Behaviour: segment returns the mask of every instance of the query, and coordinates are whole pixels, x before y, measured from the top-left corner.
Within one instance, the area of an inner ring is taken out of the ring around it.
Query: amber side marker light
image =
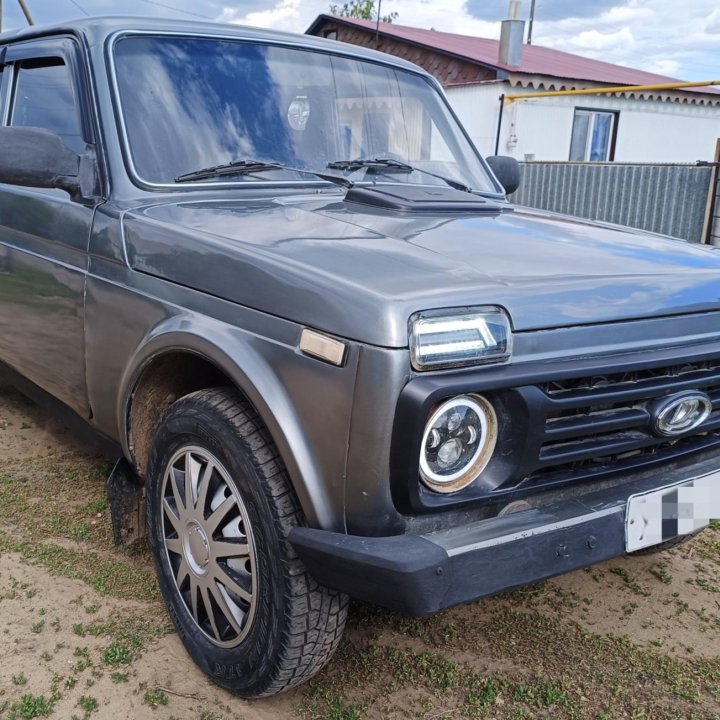
[[[302,331],[299,345],[300,349],[304,354],[319,359],[337,366],[343,366],[347,349],[346,344],[338,340],[318,332],[306,328]]]

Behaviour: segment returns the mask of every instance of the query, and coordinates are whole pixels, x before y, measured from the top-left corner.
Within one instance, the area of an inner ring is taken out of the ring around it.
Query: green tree
[[[377,12],[375,4],[375,0],[351,0],[341,6],[334,4],[330,6],[330,13],[334,15],[369,20],[375,20],[377,17]],[[385,23],[391,23],[398,17],[398,13],[394,11],[381,17],[380,20]]]

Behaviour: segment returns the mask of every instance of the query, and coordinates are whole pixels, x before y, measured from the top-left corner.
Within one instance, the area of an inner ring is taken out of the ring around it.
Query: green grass
[[[107,648],[103,655],[103,660],[106,664],[113,665],[130,664],[134,658],[130,648],[116,640]]]
[[[52,542],[36,543],[16,539],[4,532],[0,531],[0,552],[16,552],[21,554],[24,559],[47,568],[56,574],[71,578],[83,580],[100,593],[124,599],[128,598],[142,600],[159,600],[160,596],[155,577],[153,572],[115,559],[109,559],[94,552],[89,552],[63,547]]]
[[[143,697],[144,702],[153,709],[155,709],[161,706],[166,706],[169,702],[169,698],[166,692],[159,688],[153,688],[146,691]]]

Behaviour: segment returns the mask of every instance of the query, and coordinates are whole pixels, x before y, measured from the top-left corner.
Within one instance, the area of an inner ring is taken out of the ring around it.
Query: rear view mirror
[[[485,158],[488,164],[496,177],[505,190],[507,195],[514,193],[519,187],[521,179],[521,174],[519,162],[512,157],[496,155]]]
[[[0,183],[39,188],[61,188],[74,197],[88,197],[93,195],[94,187],[94,161],[88,156],[80,156],[67,147],[60,137],[45,129],[26,127],[0,127]]]

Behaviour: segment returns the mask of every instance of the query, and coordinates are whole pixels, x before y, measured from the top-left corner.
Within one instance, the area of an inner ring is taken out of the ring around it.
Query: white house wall
[[[619,111],[619,116],[615,162],[690,162],[713,159],[717,140],[720,136],[720,107],[683,104],[656,100],[633,99],[610,96],[570,96],[529,100],[505,105],[499,153],[511,155],[521,160],[568,161],[574,111],[576,107],[604,110]],[[494,154],[500,94],[523,92],[504,82],[451,87],[446,90],[450,102],[482,154]]]

